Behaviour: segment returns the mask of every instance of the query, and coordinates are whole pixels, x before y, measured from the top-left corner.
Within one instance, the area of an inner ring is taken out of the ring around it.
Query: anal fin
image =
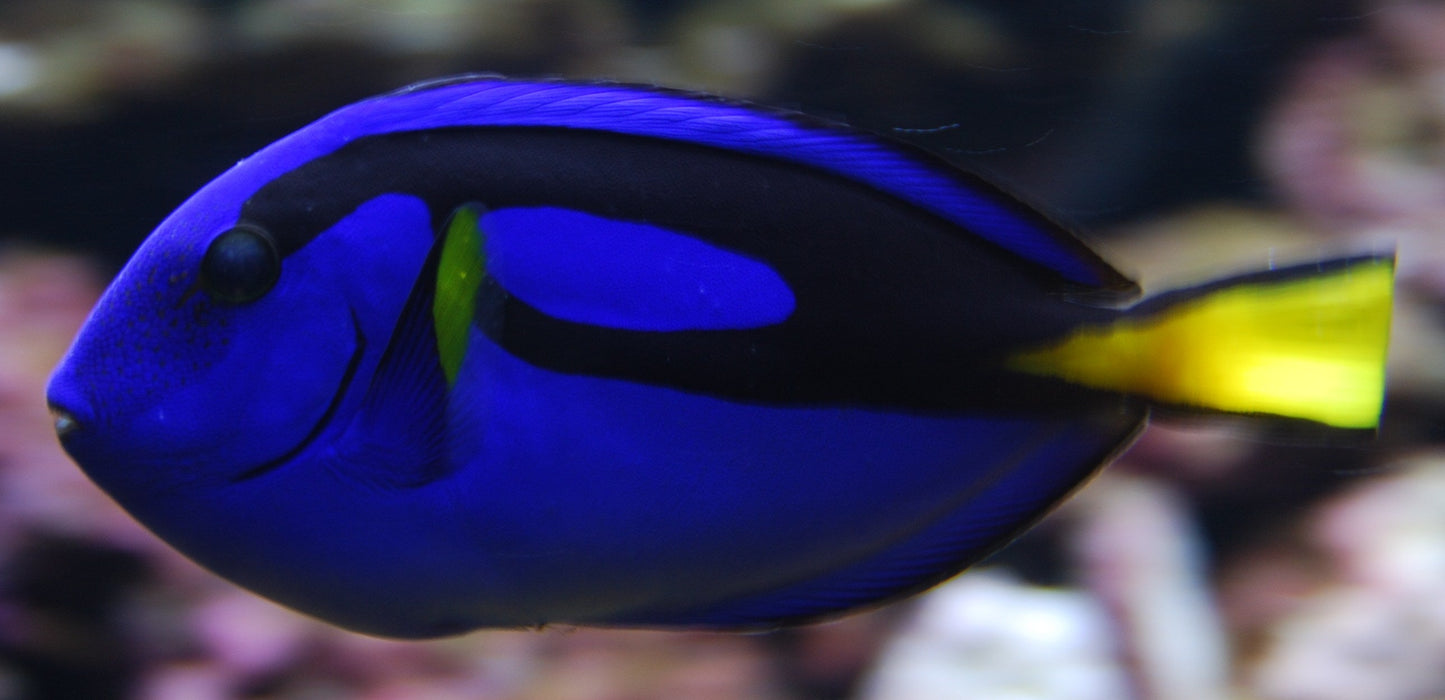
[[[1039,421],[1036,439],[1006,464],[996,465],[994,478],[969,491],[956,508],[920,532],[879,553],[844,568],[771,591],[765,591],[699,609],[667,612],[649,611],[611,622],[624,625],[740,629],[766,629],[811,622],[860,608],[881,605],[932,587],[1007,544],[1051,510],[1128,443],[1144,423],[1142,414],[1127,412],[1115,416]]]

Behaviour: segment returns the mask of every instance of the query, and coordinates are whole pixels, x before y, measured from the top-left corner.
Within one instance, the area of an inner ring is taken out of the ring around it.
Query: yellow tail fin
[[[1009,368],[1102,389],[1130,393],[1169,404],[1240,413],[1261,413],[1309,420],[1340,428],[1373,429],[1378,426],[1384,395],[1385,362],[1392,302],[1394,262],[1390,257],[1362,257],[1254,275],[1200,289],[1172,293],[1124,314],[1117,323],[1083,328],[1056,344],[1019,353],[1008,359]]]

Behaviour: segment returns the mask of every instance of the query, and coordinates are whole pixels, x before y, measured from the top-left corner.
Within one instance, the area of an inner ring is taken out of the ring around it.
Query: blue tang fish
[[[202,565],[272,600],[354,631],[409,639],[538,624],[756,629],[805,622],[909,595],[940,582],[1006,543],[1049,510],[1131,440],[1153,409],[1270,415],[1339,430],[1372,431],[1380,418],[1394,256],[1364,255],[1255,274],[1129,303],[1138,287],[1050,220],[980,179],[911,148],[816,118],[702,95],[638,87],[469,76],[426,83],[342,108],[242,161],[195,194],[157,227],[107,290],[53,377],[47,394],[64,447],[92,479],[148,528]]]

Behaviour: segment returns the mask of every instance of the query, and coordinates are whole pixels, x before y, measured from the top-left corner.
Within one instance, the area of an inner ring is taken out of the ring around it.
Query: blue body
[[[388,636],[431,637],[481,627],[557,623],[748,628],[804,621],[908,594],[938,582],[1006,542],[1074,488],[1139,428],[1144,410],[1130,402],[1013,375],[997,367],[1000,354],[1114,313],[1067,299],[1130,292],[1131,285],[1076,241],[1003,194],[924,155],[833,125],[710,98],[627,87],[473,79],[427,85],[349,106],[276,143],[209,183],[158,227],[107,292],[50,385],[50,403],[69,420],[63,443],[89,475],[150,529],[205,566],[274,600],[352,629]],[[460,363],[448,376],[436,327],[462,314],[438,301],[448,218],[460,205],[476,208],[480,241]],[[204,276],[215,240],[239,226],[275,248],[280,273],[261,295],[237,302]]]

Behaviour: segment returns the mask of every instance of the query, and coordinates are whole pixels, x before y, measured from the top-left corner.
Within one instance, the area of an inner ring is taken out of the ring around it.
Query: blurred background
[[[1445,68],[1445,4],[1399,0],[371,0],[0,0],[0,698],[248,698],[725,699],[1127,698],[1340,700],[1445,698]],[[433,76],[482,71],[525,77],[607,78],[703,89],[820,114],[916,144],[997,180],[1076,229],[1151,292],[1269,264],[1397,248],[1400,269],[1386,416],[1377,441],[1330,445],[1304,439],[1281,445],[1231,423],[1154,424],[1131,451],[1030,534],[979,567],[922,597],[828,624],[755,635],[557,629],[485,632],[433,643],[391,643],[334,630],[242,592],[184,560],[119,512],[58,450],[43,403],[44,381],[103,286],[155,224],[191,192],[244,156],[344,103]]]

